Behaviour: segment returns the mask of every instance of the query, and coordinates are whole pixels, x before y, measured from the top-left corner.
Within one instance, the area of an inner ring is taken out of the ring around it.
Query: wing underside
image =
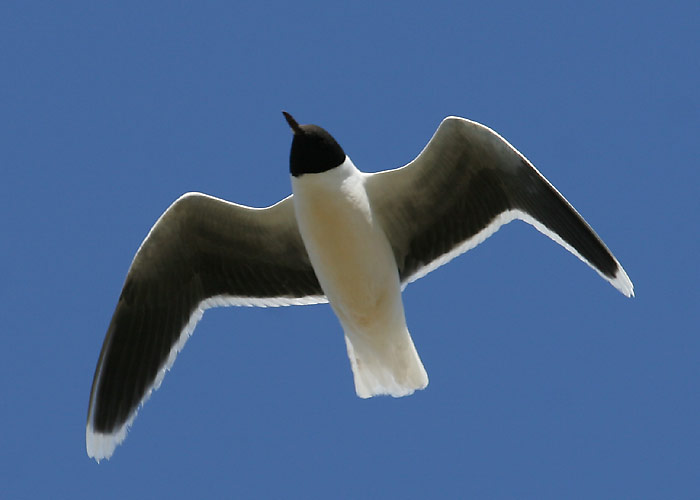
[[[479,244],[508,222],[517,219],[527,222],[580,258],[625,295],[633,296],[633,286],[624,270],[599,237],[571,205],[535,168],[530,162],[498,134],[480,124],[456,117],[451,117],[444,120],[431,140],[415,160],[402,168],[366,175],[366,185],[372,205],[392,245],[404,286]]]
[[[88,454],[98,459],[110,456],[124,437],[139,408],[158,387],[205,310],[212,307],[233,305],[270,307],[321,303],[326,301],[310,263],[297,228],[290,197],[267,209],[252,209],[200,194],[190,193],[177,200],[161,217],[142,244],[132,263],[105,338],[94,377],[89,406],[86,439]]]

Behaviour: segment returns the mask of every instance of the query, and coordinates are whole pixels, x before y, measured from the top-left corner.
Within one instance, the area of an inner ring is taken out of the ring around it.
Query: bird
[[[329,303],[342,327],[357,396],[365,398],[379,395],[406,396],[429,385],[427,374],[407,328],[401,292],[408,285],[484,241],[505,224],[517,219],[528,223],[578,257],[627,297],[634,296],[633,284],[616,258],[576,210],[519,151],[493,130],[476,122],[452,115],[444,119],[420,154],[404,167],[372,173],[361,172],[330,133],[315,124],[300,125],[287,111],[282,112],[293,133],[289,162],[292,195],[266,208],[251,208],[197,192],[183,194],[160,216],[135,254],[105,336],[92,383],[86,425],[86,453],[97,461],[110,457],[126,435],[140,408],[160,384],[206,309],[218,306],[256,306],[267,307]]]

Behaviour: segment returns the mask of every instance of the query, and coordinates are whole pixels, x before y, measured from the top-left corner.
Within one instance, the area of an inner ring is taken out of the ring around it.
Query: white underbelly
[[[380,394],[389,394],[396,397],[408,395],[428,385],[428,378],[406,326],[401,296],[399,276],[392,248],[378,222],[373,219],[369,201],[364,186],[364,177],[346,156],[346,160],[340,167],[318,174],[306,174],[292,179],[295,213],[301,235],[320,284],[343,328],[358,396],[365,398]]]
[[[336,314],[344,325],[361,329],[386,328],[388,323],[403,322],[403,312],[401,304],[398,272],[392,250],[382,230],[373,220],[364,191],[354,191],[352,197],[344,196],[342,192],[319,189],[305,192],[295,200],[295,208],[301,234],[320,283]]]

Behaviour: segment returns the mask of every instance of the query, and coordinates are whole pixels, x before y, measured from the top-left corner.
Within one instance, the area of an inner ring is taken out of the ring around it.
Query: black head
[[[324,129],[315,125],[299,125],[289,113],[282,111],[294,134],[290,156],[290,174],[297,177],[307,173],[321,173],[332,169],[342,164],[345,159],[344,151],[331,135]]]

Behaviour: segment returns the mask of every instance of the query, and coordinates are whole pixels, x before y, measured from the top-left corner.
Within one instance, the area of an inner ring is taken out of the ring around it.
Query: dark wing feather
[[[140,247],[130,268],[105,338],[93,381],[88,414],[87,435],[88,454],[97,458],[108,457],[122,439],[139,406],[158,385],[205,309],[217,305],[243,305],[270,306],[317,303],[326,301],[311,265],[296,224],[291,196],[275,205],[264,209],[253,209],[201,194],[190,193],[180,198],[162,215]]]
[[[450,117],[444,120],[429,143],[416,159],[404,167],[368,175],[366,185],[373,208],[389,238],[394,251],[402,283],[411,282],[482,242],[502,225],[515,219],[525,220],[575,254],[627,296],[633,295],[632,284],[621,266],[599,237],[559,192],[514,148],[495,132],[480,124],[462,118]]]

